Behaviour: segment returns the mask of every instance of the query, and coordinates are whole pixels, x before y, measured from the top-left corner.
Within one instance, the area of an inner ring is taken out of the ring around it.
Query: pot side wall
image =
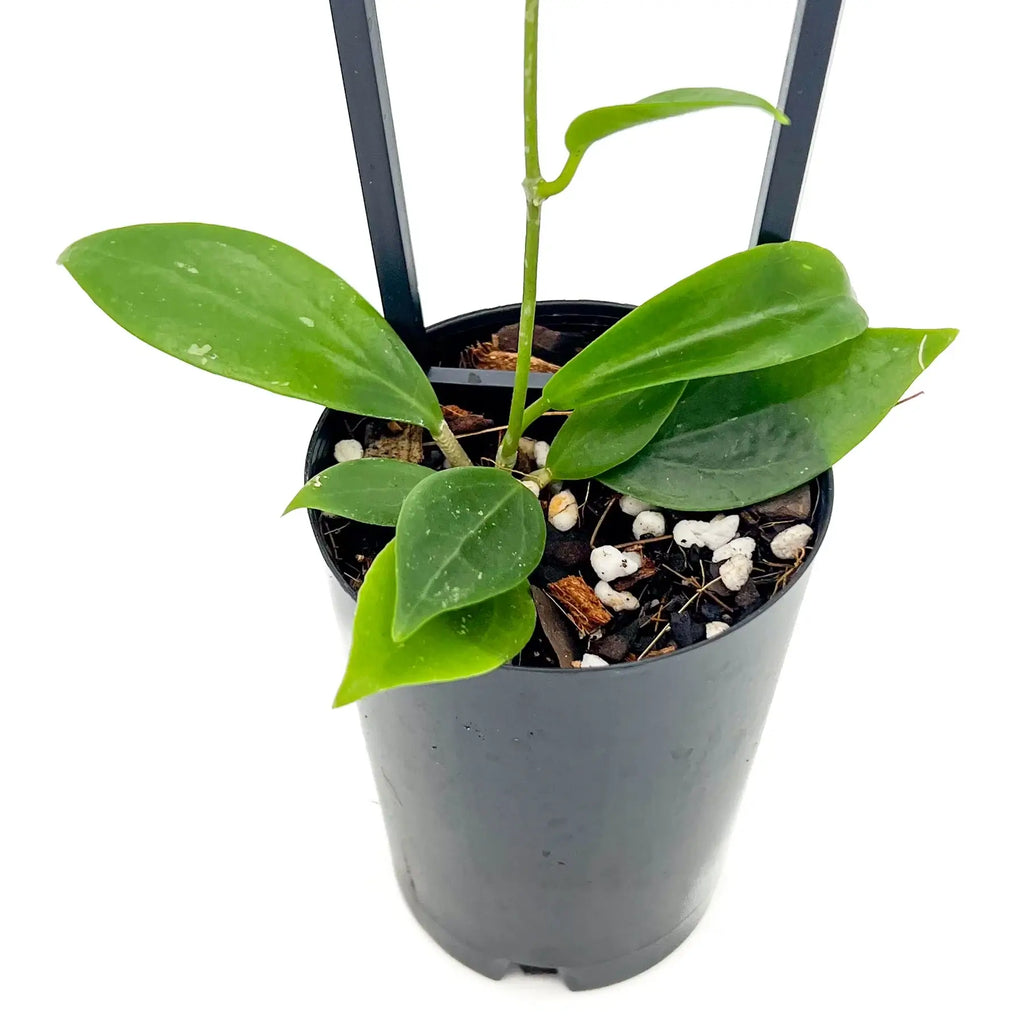
[[[514,964],[557,970],[570,989],[594,988],[631,977],[663,958],[687,936],[705,911],[719,872],[725,843],[745,784],[805,589],[806,566],[779,596],[722,636],[671,655],[604,669],[559,671],[505,667],[475,679],[392,690],[363,700],[359,707],[399,885],[418,920],[447,951],[480,973],[499,979]],[[516,318],[515,306],[452,321],[460,346],[468,321],[477,333],[488,321],[492,330]],[[343,630],[349,633],[354,605],[333,564],[332,594]],[[821,495],[815,526],[819,544],[832,507],[831,473],[818,479]],[[306,475],[318,471],[332,440],[324,431],[327,413],[312,441]],[[609,304],[606,316],[593,316],[595,333],[626,310]],[[558,328],[558,316],[545,317],[542,303],[540,322]]]

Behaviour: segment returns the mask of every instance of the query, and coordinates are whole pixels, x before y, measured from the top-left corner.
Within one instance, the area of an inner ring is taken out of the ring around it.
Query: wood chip
[[[547,593],[565,612],[579,631],[580,637],[589,635],[611,622],[612,616],[597,597],[593,590],[580,575],[565,577],[547,585]]]
[[[455,434],[467,433],[479,430],[489,429],[495,425],[493,420],[478,414],[466,410],[455,404],[442,406],[442,410],[445,421]]]
[[[569,623],[545,592],[532,584],[530,590],[537,610],[538,618],[542,631],[552,647],[561,668],[572,668],[576,655],[576,639]]]
[[[556,353],[562,342],[562,334],[541,325],[535,325],[532,346],[533,352],[542,352],[550,355]],[[508,324],[492,335],[492,341],[497,349],[507,352],[516,352],[518,347],[519,324]]]
[[[365,458],[391,458],[415,464],[421,463],[423,459],[423,427],[410,424],[400,424],[393,421],[384,424],[372,421],[367,428]]]
[[[787,493],[760,503],[751,507],[750,511],[765,516],[775,517],[779,516],[804,520],[808,519],[812,510],[810,485],[804,484]]]
[[[644,548],[640,545],[628,545],[621,550],[634,551],[640,555],[642,560],[640,569],[631,575],[626,577],[614,580],[611,585],[618,591],[624,591],[631,590],[643,581],[656,575],[658,571],[657,565],[644,553]]]
[[[481,369],[508,370],[514,371],[516,366],[516,353],[499,350],[493,341],[479,343],[464,350],[462,354],[462,362],[474,368]],[[530,362],[530,372],[553,373],[559,370],[558,366],[539,357],[532,356]]]

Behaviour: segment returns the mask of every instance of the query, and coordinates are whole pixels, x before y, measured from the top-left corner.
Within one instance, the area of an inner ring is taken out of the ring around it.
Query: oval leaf
[[[434,471],[426,467],[394,459],[361,458],[332,466],[312,477],[296,495],[286,509],[285,513],[301,508],[317,509],[326,513],[380,526],[395,526],[404,500],[415,486]]]
[[[509,591],[472,606],[436,616],[405,641],[397,642],[390,636],[396,601],[395,541],[391,542],[376,556],[359,591],[354,623],[352,645],[346,672],[333,705],[338,708],[373,693],[398,686],[446,681],[483,674],[504,664],[524,647],[533,633],[536,613],[527,582],[521,582]]]
[[[437,472],[417,485],[408,496],[398,519],[396,541],[397,571],[397,599],[392,637],[402,641],[439,613],[471,605],[508,590],[527,577],[540,561],[546,538],[545,520],[537,498],[507,472],[483,467],[466,467]]]
[[[629,462],[601,476],[609,486],[655,504],[694,512],[743,507],[789,490],[826,470],[868,435],[918,376],[955,338],[956,330],[870,329],[857,338],[806,359],[755,372],[707,379],[691,384],[652,442]]]
[[[73,243],[58,259],[99,307],[120,325],[148,344],[204,370],[334,409],[420,424],[435,434],[443,419],[429,382],[401,340],[370,304],[333,272],[290,246],[248,231],[207,224],[170,223],[133,226],[102,232]]]
[[[629,104],[605,106],[584,112],[573,120],[566,131],[565,144],[570,153],[586,149],[595,142],[612,134],[635,126],[683,114],[711,108],[740,106],[757,108],[766,111],[783,124],[790,123],[785,114],[767,101],[755,95],[735,90],[708,87],[704,88],[684,88],[662,92]]]
[[[629,459],[649,442],[675,407],[687,383],[683,381],[652,387],[581,406],[574,411],[560,429],[552,442],[546,465],[556,479],[567,480],[593,477]]]
[[[724,259],[675,284],[626,315],[560,369],[544,387],[544,395],[553,408],[569,408],[647,387],[674,381],[742,372],[803,358],[859,335],[867,325],[867,317],[855,300],[845,270],[833,254],[808,242],[787,242],[760,245]]]

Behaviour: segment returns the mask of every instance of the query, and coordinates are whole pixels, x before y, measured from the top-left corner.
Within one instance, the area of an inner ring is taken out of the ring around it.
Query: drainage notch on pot
[[[362,722],[400,888],[417,919],[442,947],[470,968],[497,979],[519,964],[526,973],[554,973],[571,989],[595,988],[629,978],[669,955],[699,922],[713,891],[728,833],[759,739],[807,580],[807,567],[825,534],[832,505],[831,472],[817,479],[819,498],[813,521],[815,547],[785,589],[720,637],[661,657],[592,670],[505,667],[474,679],[391,690],[362,700]],[[516,319],[518,307],[508,306],[456,318],[430,329],[429,338],[444,361],[454,365],[461,350]],[[613,303],[540,303],[539,322],[555,330],[572,330],[583,345],[630,309]],[[351,619],[353,591],[337,555],[346,531],[327,535],[317,511],[310,522],[332,575],[338,616]],[[507,402],[507,387],[470,383],[436,384],[441,400],[492,416]],[[343,414],[328,411],[318,423],[307,455],[306,478],[331,464]]]

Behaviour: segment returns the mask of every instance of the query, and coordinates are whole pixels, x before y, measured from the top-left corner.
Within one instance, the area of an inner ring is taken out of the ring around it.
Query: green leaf
[[[404,500],[415,485],[435,472],[427,467],[394,459],[361,458],[332,466],[312,477],[296,495],[286,509],[285,513],[301,508],[313,508],[334,515],[381,526],[395,526]]]
[[[823,472],[864,439],[890,410],[922,370],[954,340],[956,330],[869,329],[855,339],[803,360],[754,372],[706,379],[691,384],[652,442],[630,461],[602,475],[601,479],[612,488],[665,507],[699,512],[741,507],[780,494]]]
[[[639,389],[673,381],[749,371],[794,360],[822,351],[862,333],[868,318],[854,299],[846,272],[833,253],[804,241],[759,245],[726,258],[693,274],[633,310],[579,353],[551,378],[542,392],[553,408],[570,408]]]
[[[570,123],[565,136],[565,145],[570,152],[584,150],[597,141],[610,135],[635,126],[692,112],[719,107],[752,107],[766,111],[783,124],[790,123],[785,114],[767,101],[749,93],[719,88],[683,88],[657,93],[633,103],[607,106],[589,110],[578,116]]]
[[[395,544],[393,540],[376,556],[358,593],[351,651],[345,675],[334,702],[336,708],[373,693],[397,686],[447,681],[486,673],[504,664],[525,646],[533,632],[536,612],[527,583],[521,582],[506,592],[474,605],[434,617],[403,642],[392,640],[391,628],[396,602],[396,573]]]
[[[559,430],[552,443],[546,464],[555,479],[566,480],[591,478],[623,462],[639,451],[650,441],[674,408],[687,384],[683,381],[648,388],[581,406],[574,411]]]
[[[419,424],[436,434],[444,420],[428,380],[392,328],[358,293],[327,268],[285,244],[252,232],[206,224],[171,223],[133,226],[102,232],[73,243],[58,259],[99,307],[120,325],[145,342],[194,366],[276,392],[344,411]]]
[[[439,472],[417,484],[404,502],[397,524],[397,601],[392,637],[404,641],[430,619],[443,612],[472,605],[506,591],[526,578],[540,561],[546,538],[545,520],[537,498],[509,473],[485,467],[466,467]]]

